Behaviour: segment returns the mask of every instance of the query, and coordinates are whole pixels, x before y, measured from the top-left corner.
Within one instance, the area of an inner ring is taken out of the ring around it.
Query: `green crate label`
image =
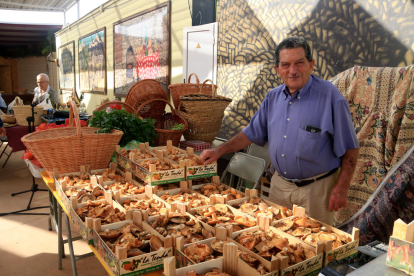
[[[334,260],[340,260],[356,253],[359,242],[359,240],[357,240],[350,243],[344,245],[336,249],[326,252],[326,258],[327,262],[330,262]]]
[[[171,170],[157,172],[151,173],[151,183],[154,184],[162,184],[174,182],[183,181],[185,177],[183,168],[179,169]]]
[[[317,275],[322,269],[323,254],[321,254],[308,260],[303,261],[303,262],[296,265],[294,265],[285,269],[281,271],[282,276],[306,276]]]
[[[138,256],[122,260],[119,261],[119,264],[121,275],[126,275],[130,276],[135,275],[140,275],[161,269],[163,268],[163,259],[168,258],[166,257],[172,256],[172,247],[171,249],[159,251],[143,255],[143,257]]]
[[[390,238],[387,255],[386,261],[386,265],[393,267],[402,271],[410,275],[414,275],[413,265],[414,263],[414,259],[413,255],[414,249],[414,243],[402,240],[391,236]]]
[[[210,164],[212,165],[201,166],[187,167],[187,179],[193,179],[206,177],[213,176],[217,175],[217,164]]]

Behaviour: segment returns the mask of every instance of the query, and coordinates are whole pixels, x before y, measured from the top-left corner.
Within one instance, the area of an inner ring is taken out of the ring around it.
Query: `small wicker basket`
[[[201,86],[199,93],[195,94],[191,94],[185,95],[180,97],[181,102],[185,109],[188,114],[202,114],[199,116],[215,117],[219,116],[223,114],[228,105],[231,103],[232,99],[222,96],[216,95],[216,88],[214,85],[212,91],[212,95],[208,95],[203,93],[203,87],[207,81],[212,82],[211,80],[205,80]]]
[[[126,103],[133,107],[134,110],[137,110],[143,103],[153,99],[160,99],[167,100],[166,94],[164,90],[158,81],[150,79],[146,79],[137,82],[132,86],[128,92],[125,102]],[[139,116],[146,118],[150,117],[153,118],[160,117],[164,112],[166,106],[165,102],[161,101],[148,105],[142,108],[141,109]]]
[[[181,111],[181,106],[179,106],[179,111],[176,112],[188,121],[188,128],[183,134],[185,140],[197,140],[205,142],[210,143],[214,141],[217,135],[220,130],[224,116],[224,113],[218,116],[202,116],[191,114]]]
[[[194,73],[191,73],[188,78],[188,82],[186,83],[173,84],[169,86],[170,91],[174,106],[177,109],[180,103],[180,96],[183,96],[189,94],[194,94],[199,92],[201,87],[198,76]],[[212,95],[212,86],[214,85],[209,84],[205,84],[203,89],[203,93],[205,94]],[[191,83],[191,78],[193,75],[196,79],[196,83]],[[215,88],[217,89],[217,87],[215,84]]]

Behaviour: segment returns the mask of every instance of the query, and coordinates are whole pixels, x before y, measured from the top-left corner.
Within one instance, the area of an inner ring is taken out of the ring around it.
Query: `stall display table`
[[[75,262],[80,259],[95,255],[95,256],[103,266],[109,275],[115,276],[105,262],[99,255],[99,254],[93,245],[89,245],[92,252],[79,256],[75,256],[73,248],[72,241],[82,239],[82,237],[78,237],[74,238],[71,237],[70,222],[69,223],[70,215],[70,210],[66,210],[60,197],[55,188],[53,179],[49,177],[47,173],[43,171],[40,174],[48,188],[52,199],[50,203],[51,205],[51,217],[57,231],[58,235],[58,261],[59,269],[62,269],[62,259],[64,256],[64,249],[63,244],[68,242],[70,254],[73,274],[75,276],[76,276],[77,272]],[[62,210],[65,218],[66,228],[68,236],[68,240],[63,240],[62,233]],[[149,276],[162,276],[163,272],[162,269],[158,271],[153,272],[146,274],[142,274]]]
[[[350,276],[375,276],[379,275],[394,276],[400,276],[407,275],[407,274],[397,269],[390,267],[386,265],[386,260],[387,254],[384,254],[379,257],[348,274]]]

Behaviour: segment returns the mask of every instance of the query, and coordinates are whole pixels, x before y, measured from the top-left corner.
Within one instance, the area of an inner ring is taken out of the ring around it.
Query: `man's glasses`
[[[46,82],[48,81],[42,81],[41,82],[37,82],[35,83],[40,84]]]

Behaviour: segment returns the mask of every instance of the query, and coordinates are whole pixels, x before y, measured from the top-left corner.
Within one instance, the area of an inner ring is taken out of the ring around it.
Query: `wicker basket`
[[[77,107],[79,107],[79,103],[80,104],[77,98],[73,93],[74,92],[63,92],[59,97],[59,105],[64,108],[69,107],[68,105],[68,103],[72,100],[74,100],[76,104]],[[69,97],[68,101],[67,102],[63,102],[63,97],[64,95],[68,95]],[[68,109],[69,110],[71,108],[68,108]]]
[[[141,80],[134,84],[128,92],[125,102],[126,103],[133,107],[134,110],[137,110],[143,103],[153,99],[160,99],[167,100],[166,94],[164,90],[160,84],[155,80],[149,79]],[[162,116],[164,112],[166,106],[165,102],[160,101],[143,107],[142,106],[139,116],[146,118],[150,117],[155,118]]]
[[[110,101],[112,102],[106,102],[102,104],[97,108],[93,111],[99,111],[106,110],[107,107],[112,104],[116,104],[121,106],[129,113],[134,113],[134,108],[128,104],[124,102],[114,101]]]
[[[180,103],[180,96],[186,95],[189,94],[194,94],[199,92],[201,87],[199,80],[199,79],[195,73],[189,75],[187,83],[173,84],[169,86],[169,87],[174,105],[176,109],[177,109]],[[203,89],[203,93],[206,94],[212,95],[212,86],[214,85],[209,84],[205,84]],[[196,80],[196,84],[190,82],[193,75],[195,76]],[[217,89],[217,87],[215,84],[215,88]]]
[[[181,111],[177,111],[183,118],[187,120],[188,124],[188,129],[184,133],[184,139],[188,141],[189,140],[197,140],[205,142],[210,143],[214,141],[217,135],[220,130],[224,116],[224,113],[218,116],[200,116],[188,113]],[[178,109],[180,110],[180,105]]]
[[[166,146],[168,140],[172,140],[172,145],[178,147],[181,137],[184,131],[188,129],[188,124],[186,120],[182,116],[178,115],[170,103],[165,100],[159,99],[154,99],[143,103],[138,109],[135,114],[140,114],[141,108],[146,107],[144,106],[155,104],[156,101],[161,101],[170,106],[172,113],[166,113],[159,117],[150,117],[156,120],[155,125],[155,132],[157,133],[158,137],[154,139],[154,146]],[[175,124],[184,124],[184,128],[181,130],[170,130]],[[146,118],[145,116],[140,118]]]
[[[29,105],[25,105],[23,106],[13,106],[14,117],[16,118],[16,121],[19,126],[28,126],[28,122],[27,122],[26,118],[32,116],[32,107]],[[41,124],[41,117],[43,114],[43,107],[34,107],[34,126],[37,126]]]
[[[78,172],[81,165],[88,165],[92,169],[99,169],[107,167],[115,150],[115,147],[119,142],[123,134],[123,131],[114,130],[110,133],[95,134],[98,128],[85,127],[81,129],[80,124],[79,115],[75,104],[72,100],[70,110],[69,127],[46,130],[28,134],[21,139],[24,144],[34,155],[49,174],[52,174],[55,167],[61,173]],[[76,127],[73,127],[73,117],[75,115]]]
[[[201,116],[214,117],[220,116],[231,102],[232,99],[221,96],[216,96],[216,88],[214,85],[212,95],[208,95],[203,93],[203,87],[207,81],[213,82],[210,80],[205,80],[201,86],[200,93],[181,96],[180,99],[187,113],[192,114],[201,114]]]

